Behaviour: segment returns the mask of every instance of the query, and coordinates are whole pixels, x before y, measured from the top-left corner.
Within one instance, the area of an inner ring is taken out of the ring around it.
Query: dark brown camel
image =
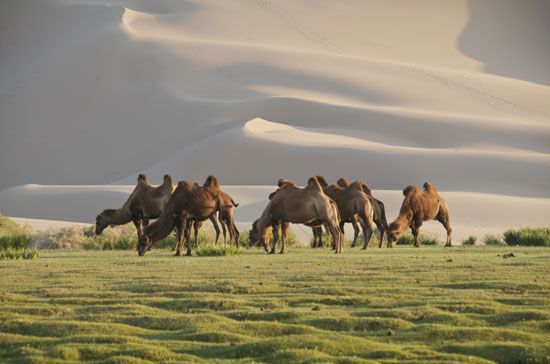
[[[203,186],[199,186],[193,183],[185,181],[180,181],[177,187],[167,203],[159,218],[153,223],[146,227],[139,241],[138,252],[140,256],[150,249],[154,243],[168,235],[175,227],[177,230],[177,245],[176,256],[181,255],[181,250],[184,237],[185,238],[187,250],[186,255],[191,255],[190,232],[191,227],[194,221],[203,221],[209,218],[219,210],[220,187],[215,176],[210,175]]]

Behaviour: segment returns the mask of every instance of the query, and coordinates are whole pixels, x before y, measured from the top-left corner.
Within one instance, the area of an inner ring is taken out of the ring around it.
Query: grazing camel
[[[225,247],[227,240],[227,231],[229,231],[230,244],[233,240],[236,246],[239,247],[239,232],[234,221],[234,213],[233,208],[239,206],[230,195],[220,190],[219,201],[219,211],[217,215],[215,214],[210,217],[215,229],[216,235],[215,244],[217,244],[220,233],[218,225],[218,216],[221,223],[223,233],[224,245]],[[198,241],[198,232],[202,225],[202,221],[195,221],[193,224],[195,241]],[[176,243],[172,249],[172,250],[176,250]],[[199,186],[196,182],[195,185]]]
[[[117,209],[107,209],[102,211],[96,218],[96,223],[95,234],[100,235],[107,226],[128,224],[131,220],[136,227],[138,239],[142,235],[144,227],[148,225],[150,219],[158,218],[171,195],[173,190],[172,179],[170,175],[164,175],[163,184],[157,187],[151,186],[147,178],[144,174],[139,174],[137,181],[137,185],[127,200],[121,208]]]
[[[175,228],[177,229],[177,245],[176,256],[181,256],[182,239],[185,238],[187,250],[186,255],[191,256],[190,232],[191,226],[194,221],[204,221],[214,214],[219,211],[219,201],[220,189],[216,176],[210,175],[203,186],[199,186],[193,183],[185,181],[180,181],[177,186],[157,221],[147,226],[139,240],[138,249],[138,254],[141,256],[152,247],[154,243],[164,238]]]
[[[399,215],[395,221],[390,224],[387,230],[388,244],[391,248],[394,244],[407,228],[411,228],[414,239],[414,246],[419,247],[418,235],[423,221],[433,220],[437,220],[445,227],[447,234],[446,247],[451,247],[451,234],[452,230],[450,225],[448,204],[445,201],[438,193],[434,185],[428,182],[423,184],[424,192],[418,186],[408,186],[402,191],[405,197]]]
[[[257,228],[260,242],[267,251],[268,247],[268,230],[270,226],[281,225],[282,239],[282,243],[281,254],[286,251],[287,223],[312,224],[318,225],[325,224],[333,236],[336,249],[336,253],[342,253],[342,248],[341,233],[338,226],[339,218],[338,210],[335,204],[323,191],[316,177],[310,177],[308,184],[305,188],[298,188],[292,183],[280,183],[280,188],[272,197],[257,223]],[[276,241],[274,240],[270,253],[275,253],[276,247]]]
[[[373,220],[377,227],[379,231],[379,248],[381,248],[383,243],[383,237],[388,225],[385,212],[385,207],[381,200],[376,199],[372,196],[372,192],[368,186],[363,183],[362,186],[363,191],[369,198],[374,208],[374,213]],[[341,187],[348,187],[350,183],[346,178],[342,177],[336,183]],[[352,222],[353,227],[355,235],[359,234],[358,233],[358,227],[356,222]]]
[[[327,185],[325,180],[320,175],[321,181],[321,185],[325,185],[324,192],[332,199],[336,202],[340,215],[340,219],[339,226],[343,233],[345,223],[349,222],[354,224],[358,219],[362,226],[364,242],[363,249],[367,248],[374,229],[373,217],[374,213],[373,203],[367,194],[363,192],[363,187],[364,183],[360,181],[356,181],[344,188],[336,184],[331,185]],[[358,236],[359,235],[356,229],[352,246],[355,246]]]

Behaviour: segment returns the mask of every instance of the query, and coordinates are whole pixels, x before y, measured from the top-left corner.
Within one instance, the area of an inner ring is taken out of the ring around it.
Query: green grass
[[[485,245],[492,246],[506,245],[506,244],[499,235],[493,234],[486,234],[483,239],[483,242]]]
[[[30,229],[18,225],[8,218],[8,217],[0,215],[0,260],[19,259],[35,259],[38,255],[38,251],[30,248],[33,242],[33,236]]]
[[[42,251],[39,259],[0,261],[0,328],[0,362],[58,362],[135,363],[208,361],[213,362],[392,362],[547,363],[550,359],[550,249],[542,247],[425,247],[418,249],[402,246],[393,249],[347,249],[339,257],[327,249],[291,248],[286,255],[266,255],[258,249],[245,250],[241,255],[221,257],[173,257],[169,250],[154,250],[141,257],[132,251],[53,250]]]
[[[477,238],[475,236],[471,235],[469,237],[463,240],[462,241],[462,245],[467,246],[472,246],[476,245]]]
[[[197,248],[196,253],[197,256],[228,256],[239,255],[243,253],[243,249],[239,247],[239,248],[232,246],[226,245],[224,248],[223,244],[213,245],[215,244],[204,244],[206,245],[201,245]]]
[[[435,237],[428,235],[423,234],[419,234],[418,238],[421,246],[423,245],[427,245],[431,246],[436,245],[442,245],[442,242],[441,242]],[[396,244],[399,245],[413,245],[414,243],[414,238],[412,234],[410,233],[406,233],[399,238]]]
[[[503,234],[505,242],[509,245],[534,246],[550,246],[550,227],[526,227],[516,230],[508,230]]]

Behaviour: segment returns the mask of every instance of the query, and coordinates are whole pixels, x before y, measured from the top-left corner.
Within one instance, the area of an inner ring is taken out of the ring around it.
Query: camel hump
[[[325,188],[329,185],[328,184],[325,179],[324,176],[318,175],[316,177],[322,187]]]
[[[313,176],[309,178],[308,183],[308,187],[311,188],[321,191],[323,190],[316,176]]]
[[[183,180],[181,181],[179,181],[177,187],[178,190],[184,190],[191,191],[193,187],[193,184],[187,181]]]
[[[141,182],[148,183],[148,180],[146,175],[142,173],[143,174],[139,174],[137,179],[138,183]]]
[[[219,187],[218,181],[216,177],[213,175],[209,175],[203,185],[203,187],[218,189]]]
[[[172,184],[172,179],[171,175],[167,174],[165,174],[163,178],[164,183],[167,183]]]
[[[412,185],[408,185],[403,191],[403,195],[405,196],[410,195],[408,194],[415,192],[413,193],[421,192],[419,188],[419,187]]]
[[[291,181],[284,178],[282,178],[278,180],[277,186],[280,188],[288,187],[290,186],[294,187],[295,185],[295,183]]]
[[[427,192],[436,193],[437,191],[435,187],[432,183],[428,182],[425,182],[423,186],[424,190]]]
[[[337,182],[338,186],[339,186],[344,188],[349,186],[350,184],[350,182],[344,177],[340,177]]]
[[[363,183],[361,181],[357,180],[356,180],[348,186],[348,188],[355,189],[359,191],[363,192],[363,186],[362,188]]]
[[[372,195],[372,191],[371,190],[367,184],[363,182],[361,182],[361,185],[362,191],[368,195]]]

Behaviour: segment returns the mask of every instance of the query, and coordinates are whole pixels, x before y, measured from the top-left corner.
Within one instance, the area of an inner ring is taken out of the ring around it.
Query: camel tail
[[[386,230],[388,225],[385,211],[385,207],[382,201],[375,199],[375,203],[377,203],[379,207],[380,211],[380,216],[378,217]]]
[[[238,207],[239,205],[239,203],[237,203],[232,199],[234,198],[231,198],[231,202],[234,207]]]

